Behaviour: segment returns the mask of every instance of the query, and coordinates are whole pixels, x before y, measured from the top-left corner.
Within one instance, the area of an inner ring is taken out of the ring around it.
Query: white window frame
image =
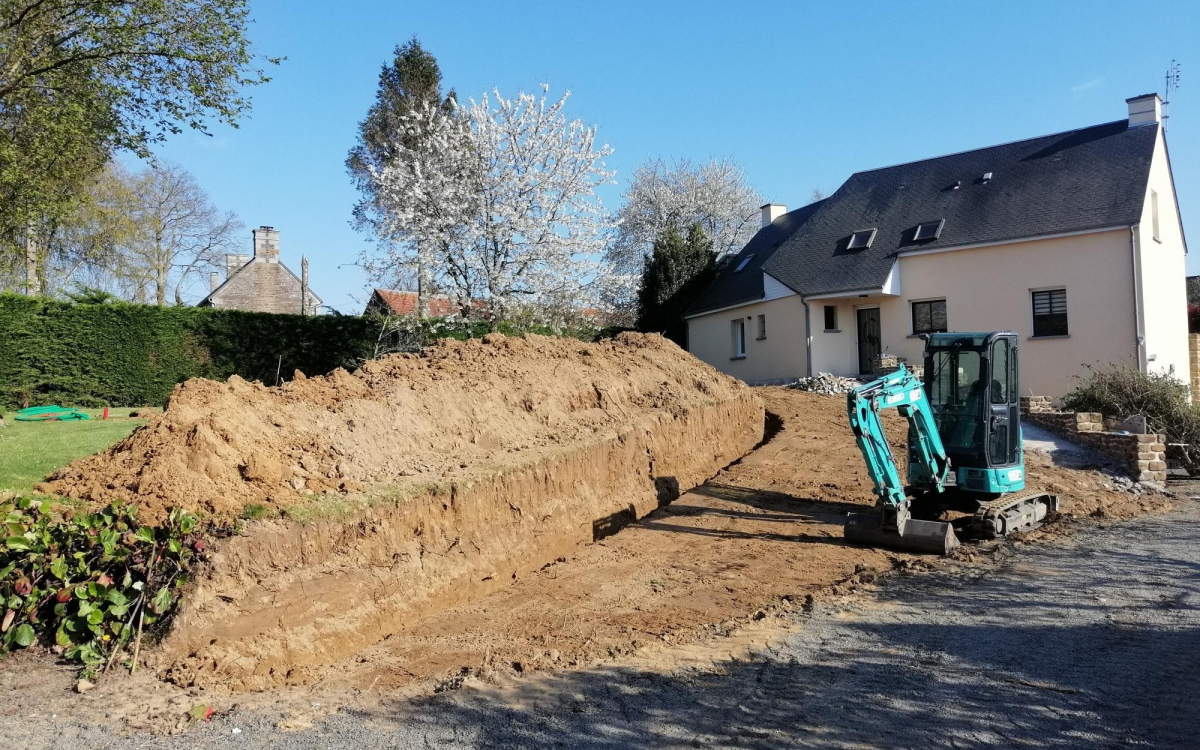
[[[870,228],[853,231],[846,246],[848,250],[855,250],[870,249],[877,232],[877,228]],[[855,245],[855,238],[863,234],[867,234],[864,244]]]
[[[832,328],[825,327],[823,332],[835,333],[840,332],[839,321],[839,312],[837,304],[831,305],[823,305],[822,316],[823,314],[823,325],[827,324],[825,311],[832,308],[833,309],[834,327]]]
[[[731,328],[732,346],[733,354],[731,359],[744,359],[746,355],[745,326],[745,318],[739,317],[731,321]]]
[[[913,242],[923,242],[934,241],[940,238],[940,233],[942,230],[945,222],[945,218],[937,220],[932,220],[919,222],[916,226],[913,233]],[[921,228],[929,225],[934,225],[932,236],[926,237],[920,237]]]

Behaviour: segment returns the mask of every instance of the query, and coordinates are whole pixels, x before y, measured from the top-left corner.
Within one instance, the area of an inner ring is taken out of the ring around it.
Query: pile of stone
[[[837,376],[829,373],[819,373],[815,376],[800,379],[788,386],[788,388],[826,395],[846,394],[861,384],[861,380]]]

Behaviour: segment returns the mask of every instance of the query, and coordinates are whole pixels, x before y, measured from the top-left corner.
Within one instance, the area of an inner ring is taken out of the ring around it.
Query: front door
[[[880,325],[880,308],[863,308],[856,311],[857,319],[859,370],[861,374],[869,374],[872,369],[876,356],[881,353]]]

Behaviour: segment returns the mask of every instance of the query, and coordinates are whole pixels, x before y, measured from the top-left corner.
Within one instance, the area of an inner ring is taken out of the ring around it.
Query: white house
[[[1186,384],[1189,370],[1184,259],[1186,248],[1157,94],[1129,99],[1127,120],[854,174],[830,197],[790,212],[777,203],[763,206],[763,227],[688,310],[688,348],[699,358],[752,384],[780,382],[823,371],[850,376],[868,372],[876,355],[884,351],[920,363],[923,332],[1009,330],[1019,331],[1023,393],[1061,397],[1089,367],[1117,362],[1147,370],[1172,371]]]

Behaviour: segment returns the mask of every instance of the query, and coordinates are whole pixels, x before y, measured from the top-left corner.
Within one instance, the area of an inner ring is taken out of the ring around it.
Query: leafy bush
[[[1063,398],[1064,408],[1073,411],[1099,412],[1105,416],[1120,419],[1135,415],[1145,415],[1151,431],[1167,434],[1169,441],[1184,445],[1171,452],[1180,458],[1187,469],[1193,473],[1200,469],[1200,406],[1189,403],[1189,387],[1168,373],[1143,373],[1129,366],[1114,365],[1094,370],[1073,390]]]
[[[194,536],[197,517],[180,510],[171,511],[165,525],[157,528],[138,525],[136,507],[114,503],[102,511],[59,522],[43,511],[39,500],[17,498],[0,502],[0,512],[6,523],[4,547],[0,551],[0,607],[5,611],[0,626],[0,655],[40,640],[54,645],[56,650],[90,668],[112,660],[132,638],[139,644],[143,630],[155,634],[161,631],[177,603],[190,566],[204,549],[204,542]]]

